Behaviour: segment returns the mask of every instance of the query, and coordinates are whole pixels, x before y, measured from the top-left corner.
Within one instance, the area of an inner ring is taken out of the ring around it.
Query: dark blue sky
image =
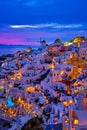
[[[0,32],[1,36],[0,39],[0,43],[13,44],[24,44],[25,41],[25,44],[38,44],[39,38],[41,37],[45,39],[49,42],[51,42],[57,38],[61,38],[64,41],[69,40],[77,35],[83,35],[87,36],[87,8],[87,0],[0,0]],[[23,36],[24,34],[24,38]]]

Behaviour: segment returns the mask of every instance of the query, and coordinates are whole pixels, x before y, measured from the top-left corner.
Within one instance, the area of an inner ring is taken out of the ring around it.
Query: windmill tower
[[[40,37],[40,45],[45,47],[46,45],[46,41],[41,39]]]

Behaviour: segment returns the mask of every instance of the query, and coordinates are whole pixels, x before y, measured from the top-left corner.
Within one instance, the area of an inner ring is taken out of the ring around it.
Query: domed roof
[[[62,41],[61,40],[57,38],[54,42],[55,43],[62,43]]]

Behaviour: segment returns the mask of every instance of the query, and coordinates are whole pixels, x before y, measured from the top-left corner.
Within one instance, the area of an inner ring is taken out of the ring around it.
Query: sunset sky
[[[48,43],[52,43],[56,38],[60,38],[63,41],[68,41],[78,35],[79,36],[83,35],[87,37],[87,0],[0,0],[0,43],[3,44],[13,44],[32,45],[39,45],[40,36],[43,40],[44,38],[47,42]]]

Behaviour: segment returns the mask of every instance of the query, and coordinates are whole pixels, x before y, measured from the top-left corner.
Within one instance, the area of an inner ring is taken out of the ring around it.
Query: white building
[[[81,42],[80,45],[81,49],[82,48],[85,47],[83,48],[87,47],[87,41],[83,42]]]
[[[79,56],[84,59],[87,60],[87,48],[81,48],[79,51]]]
[[[59,70],[54,70],[52,74],[53,82],[58,82],[59,80]]]

